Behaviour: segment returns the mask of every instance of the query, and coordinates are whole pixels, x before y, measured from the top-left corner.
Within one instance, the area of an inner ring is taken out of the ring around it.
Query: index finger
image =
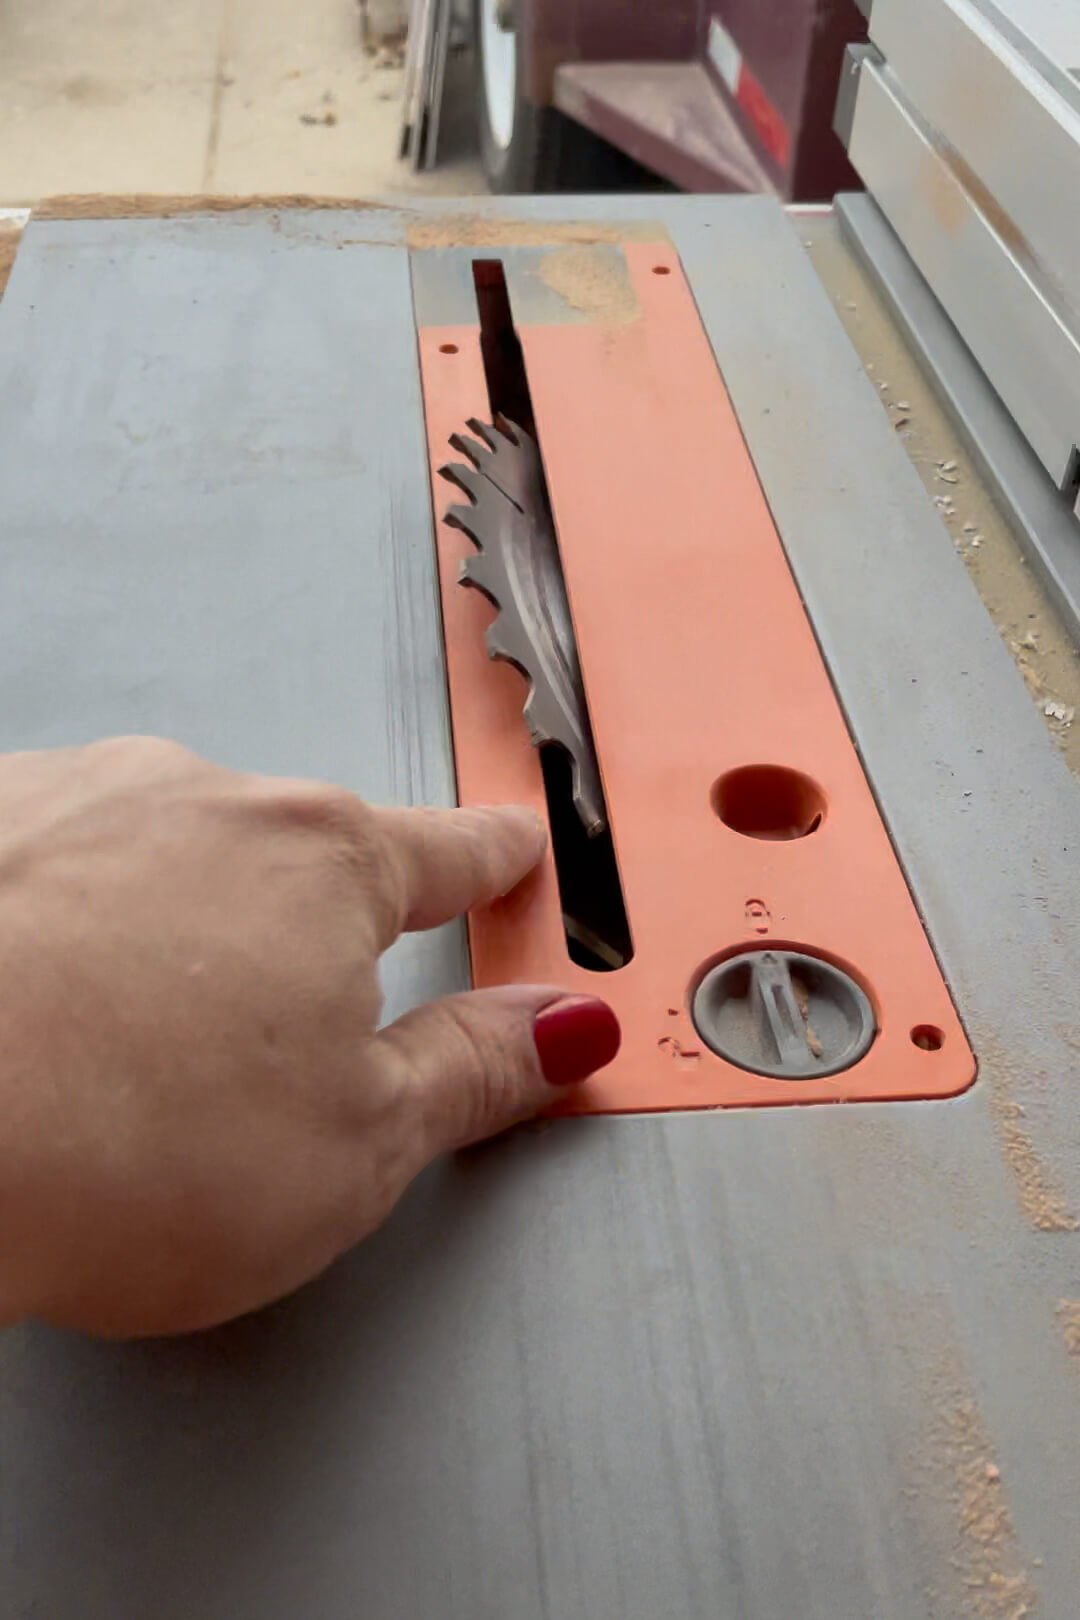
[[[547,830],[542,820],[534,811],[516,806],[487,809],[375,809],[373,813],[384,852],[383,877],[389,892],[385,918],[380,920],[380,952],[402,932],[435,928],[476,906],[491,902],[512,890],[539,862],[547,845]]]

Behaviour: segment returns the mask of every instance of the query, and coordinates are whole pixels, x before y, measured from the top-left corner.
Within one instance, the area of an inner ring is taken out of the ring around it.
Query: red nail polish
[[[565,998],[543,1009],[534,1020],[534,1038],[543,1074],[548,1083],[557,1086],[577,1084],[611,1062],[619,1051],[621,1032],[615,1012],[602,1000],[584,995]]]

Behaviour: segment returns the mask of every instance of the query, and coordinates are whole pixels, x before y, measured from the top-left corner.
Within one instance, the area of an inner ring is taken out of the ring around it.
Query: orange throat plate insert
[[[549,493],[632,947],[623,965],[598,972],[570,958],[554,854],[514,894],[469,918],[474,983],[545,982],[608,999],[621,1021],[624,1045],[616,1062],[559,1104],[559,1112],[621,1112],[955,1096],[974,1080],[974,1058],[859,761],[679,260],[669,243],[629,240],[594,257],[588,247],[475,252],[475,320],[429,325],[430,303],[416,300],[459,800],[463,804],[527,803],[547,815],[544,774],[521,713],[528,682],[514,666],[488,659],[484,636],[497,611],[479,591],[460,588],[460,566],[477,548],[443,517],[464,496],[438,473],[454,457],[450,437],[508,407],[492,396],[493,350],[517,340]],[[508,286],[515,328],[483,329],[484,286],[494,276]],[[809,1055],[797,1078],[783,1067],[784,1038]],[[831,1073],[828,1053],[851,1043],[855,1058]],[[437,276],[436,254],[414,249],[414,287],[419,259]],[[793,1005],[804,1027],[776,1034]],[[706,974],[717,988],[706,1020]]]

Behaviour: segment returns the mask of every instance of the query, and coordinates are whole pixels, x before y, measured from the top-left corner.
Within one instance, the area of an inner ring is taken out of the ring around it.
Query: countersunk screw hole
[[[935,1025],[919,1025],[912,1029],[910,1038],[913,1044],[921,1050],[929,1052],[939,1051],[943,1046],[945,1037],[943,1031]]]
[[[663,265],[657,265],[653,267],[653,274],[661,276],[665,276],[671,273],[669,266]]]
[[[450,355],[457,354],[459,351],[458,345],[451,343],[440,344],[439,353]]]

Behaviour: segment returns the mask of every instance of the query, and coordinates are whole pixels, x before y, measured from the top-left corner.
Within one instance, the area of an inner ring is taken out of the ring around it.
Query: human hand
[[[0,756],[0,1296],[0,1322],[28,1314],[107,1336],[176,1332],[212,1325],[291,1291],[380,1224],[416,1173],[438,1153],[481,1139],[541,1110],[557,1085],[576,1082],[615,1056],[619,1026],[605,1004],[523,985],[451,997],[416,1010],[379,1032],[378,957],[403,930],[430,928],[510,890],[541,858],[546,836],[528,810],[375,810],[339,788],[222,771],[174,744],[131,737],[68,750]]]

